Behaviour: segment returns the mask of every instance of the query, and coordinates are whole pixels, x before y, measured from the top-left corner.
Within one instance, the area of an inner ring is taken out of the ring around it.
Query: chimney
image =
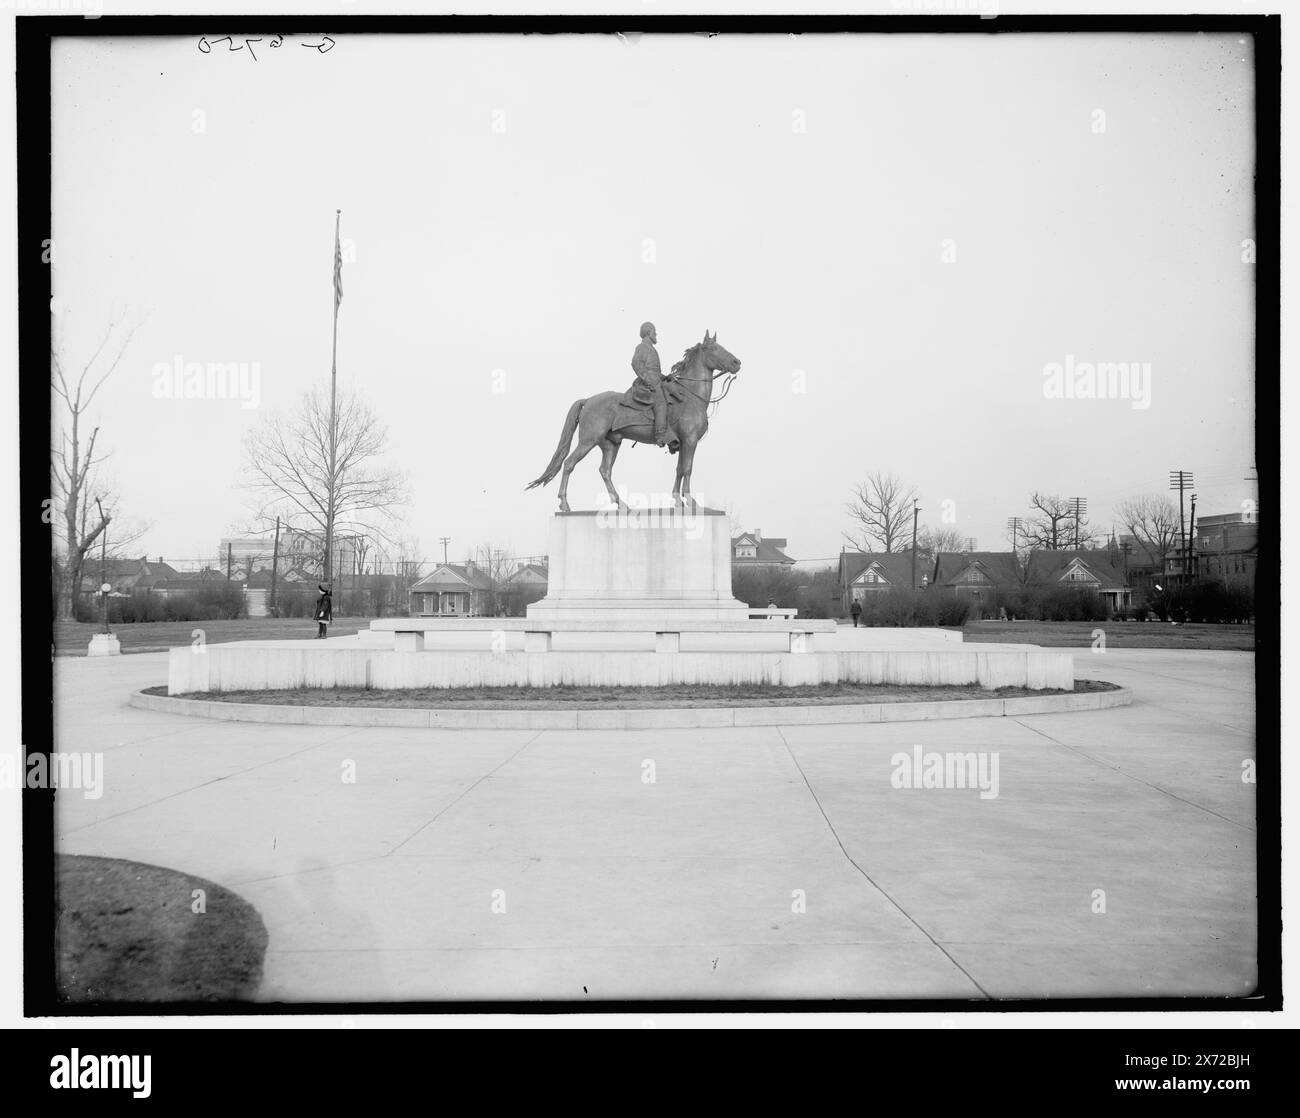
[[[164,560],[162,556],[160,555],[157,560],[158,564],[163,564]]]
[[[752,533],[756,541],[761,542],[762,536],[761,529],[756,528]]]

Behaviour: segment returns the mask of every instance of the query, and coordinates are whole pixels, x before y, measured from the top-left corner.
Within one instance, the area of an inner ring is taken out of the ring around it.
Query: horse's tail
[[[587,399],[583,398],[575,401],[569,409],[557,448],[553,456],[542,475],[527,485],[526,489],[543,486],[552,480],[559,471],[567,454],[579,421],[580,413]]]

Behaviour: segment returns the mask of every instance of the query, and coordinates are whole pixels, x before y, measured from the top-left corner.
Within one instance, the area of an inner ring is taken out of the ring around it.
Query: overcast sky
[[[390,463],[410,474],[409,531],[431,557],[449,535],[453,558],[486,541],[525,555],[543,551],[556,489],[523,492],[548,461],[572,399],[629,385],[639,323],[655,321],[665,368],[709,329],[745,366],[695,459],[694,486],[702,500],[788,542],[794,558],[834,557],[850,524],[843,507],[853,484],[875,469],[895,473],[917,488],[926,524],[948,507],[983,550],[1005,548],[1005,518],[1027,514],[1031,490],[1089,498],[1093,522],[1109,529],[1113,505],[1133,494],[1165,493],[1170,469],[1194,471],[1201,514],[1236,511],[1253,496],[1253,268],[1241,259],[1253,229],[1252,48],[1243,35],[932,35],[928,36],[343,37],[322,55],[307,36],[202,54],[192,38],[63,41],[54,53],[54,281],[63,348],[71,364],[86,358],[115,313],[141,324],[94,411],[127,515],[153,523],[139,551],[179,559],[211,559],[221,536],[249,525],[250,499],[239,487],[242,435],[330,375],[334,209],[349,247],[339,331],[340,380],[360,389],[389,428]],[[154,368],[180,360],[257,364],[257,407],[237,399],[157,399]],[[1073,362],[1150,364],[1149,399],[1050,399],[1044,369]],[[614,477],[632,495],[669,491],[676,459],[642,445],[623,449]],[[595,452],[573,475],[573,507],[604,507]]]

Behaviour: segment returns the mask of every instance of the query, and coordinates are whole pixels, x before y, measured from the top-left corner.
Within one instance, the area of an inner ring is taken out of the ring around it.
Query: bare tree
[[[406,501],[406,478],[401,472],[383,467],[378,462],[387,449],[387,435],[383,426],[355,392],[338,393],[334,465],[331,472],[330,405],[328,392],[319,385],[303,397],[297,410],[289,416],[271,416],[245,438],[245,486],[261,498],[260,517],[277,508],[289,519],[305,523],[305,531],[314,538],[318,536],[322,571],[327,568],[324,544],[330,528],[335,538],[362,535],[385,541],[391,537],[393,511]]]
[[[1149,562],[1162,566],[1165,555],[1174,548],[1179,538],[1179,509],[1171,499],[1155,495],[1146,495],[1129,499],[1121,503],[1116,510],[1117,517],[1126,531],[1133,536],[1148,554]]]
[[[910,547],[915,489],[908,487],[895,475],[877,471],[853,488],[853,499],[846,503],[845,509],[857,523],[856,534],[844,533],[846,540],[863,552],[881,551],[890,553]]]
[[[737,513],[734,502],[729,500],[722,504],[721,510],[727,518],[729,529],[730,538],[734,539],[747,531]]]
[[[420,544],[415,537],[395,532],[391,538],[374,541],[373,572],[379,577],[373,580],[371,599],[378,615],[382,617],[386,609],[403,615],[409,608],[409,589],[423,577],[423,562],[420,558]]]
[[[467,566],[471,564],[490,581],[490,586],[485,593],[487,604],[486,614],[492,616],[502,616],[509,590],[508,577],[515,572],[515,563],[510,557],[511,548],[485,543],[478,546],[466,561]]]
[[[961,531],[955,528],[942,528],[936,529],[926,526],[919,529],[917,546],[918,559],[927,563],[933,562],[935,556],[941,553],[957,553],[964,552],[967,538]]]
[[[397,539],[392,548],[394,571],[407,586],[422,578],[424,561],[420,556],[420,543],[415,537],[402,536]]]
[[[1076,539],[1079,548],[1094,547],[1101,539],[1085,517],[1076,517],[1075,511],[1069,500],[1035,491],[1031,496],[1031,506],[1037,513],[1024,521],[1020,535],[1027,550],[1067,550],[1075,547]]]
[[[120,331],[118,319],[110,322],[99,344],[78,372],[70,370],[58,346],[51,345],[51,388],[62,405],[60,428],[53,442],[51,460],[53,515],[60,525],[56,537],[57,616],[61,619],[72,619],[76,597],[81,585],[87,554],[113,519],[117,503],[116,494],[107,492],[100,483],[97,469],[107,456],[95,449],[100,430],[97,425],[86,435],[87,414],[103,384],[116,369],[134,332],[134,326]],[[112,541],[119,552],[130,540],[125,537]],[[108,507],[101,514],[96,497]],[[114,335],[119,334],[119,342],[110,346]],[[137,539],[144,529],[133,532]]]

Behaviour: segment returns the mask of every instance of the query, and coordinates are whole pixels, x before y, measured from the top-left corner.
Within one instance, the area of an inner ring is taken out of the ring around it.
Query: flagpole
[[[336,486],[336,441],[337,429],[336,406],[337,376],[337,346],[338,314],[340,302],[339,277],[341,262],[340,230],[341,210],[336,210],[335,296],[334,303],[332,360],[331,365],[331,399],[329,441],[329,459],[324,578],[327,585],[331,585],[332,573]]]

